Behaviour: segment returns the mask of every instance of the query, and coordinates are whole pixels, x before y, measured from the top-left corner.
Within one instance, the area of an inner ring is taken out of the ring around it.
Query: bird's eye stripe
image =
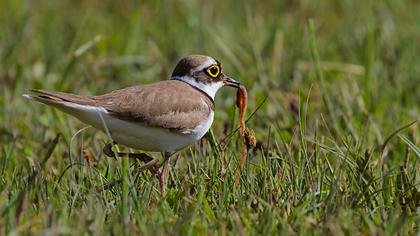
[[[216,78],[220,73],[220,67],[216,65],[212,65],[214,66],[211,66],[206,70],[207,74],[214,78]]]

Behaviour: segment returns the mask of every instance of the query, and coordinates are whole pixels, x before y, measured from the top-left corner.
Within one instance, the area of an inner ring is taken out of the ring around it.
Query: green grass
[[[276,234],[387,235],[420,235],[420,132],[418,120],[420,116],[420,4],[415,0],[361,1],[243,1],[144,1],[141,5],[130,1],[21,1],[5,0],[0,5],[0,235],[30,234],[128,234],[233,235]],[[249,115],[256,111],[246,124],[254,130],[260,147],[250,153],[239,186],[234,186],[235,172],[239,164],[241,145],[239,133],[228,135],[238,127],[238,112],[235,108],[235,90],[223,89],[216,97],[216,116],[211,135],[181,152],[171,171],[167,196],[163,199],[159,194],[158,181],[146,172],[137,173],[133,170],[141,163],[107,158],[101,152],[102,146],[111,140],[103,134],[54,109],[24,100],[20,95],[32,87],[85,94],[101,94],[117,88],[167,79],[178,59],[192,53],[209,54],[224,64],[224,72],[245,84],[249,92]],[[96,192],[98,187],[118,179],[122,174],[125,181],[108,191]]]

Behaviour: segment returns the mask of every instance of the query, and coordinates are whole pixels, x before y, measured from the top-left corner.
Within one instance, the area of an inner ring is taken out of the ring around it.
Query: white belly
[[[105,132],[108,130],[113,140],[120,144],[137,149],[146,151],[165,152],[170,152],[178,150],[192,144],[203,137],[210,128],[214,118],[214,112],[212,111],[207,119],[202,122],[194,129],[187,133],[179,133],[161,128],[151,127],[138,123],[121,120],[109,115],[105,108],[72,104],[72,105],[61,110],[74,116],[80,120],[97,128]]]
[[[118,143],[137,149],[148,151],[170,152],[178,150],[194,143],[205,135],[209,129],[213,121],[214,113],[212,112],[207,119],[200,124],[200,125],[190,132],[185,134],[166,130],[161,128],[149,127],[141,124],[124,121],[109,116],[106,120],[107,127],[109,128],[112,138]]]

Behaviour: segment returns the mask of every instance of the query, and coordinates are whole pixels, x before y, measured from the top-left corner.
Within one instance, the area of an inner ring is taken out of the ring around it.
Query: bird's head
[[[240,84],[235,80],[227,76],[223,73],[222,66],[219,62],[211,57],[203,55],[190,55],[181,59],[177,64],[172,74],[171,79],[175,80],[179,80],[187,83],[199,89],[204,92],[213,99],[216,93],[221,87],[225,86],[229,86],[233,87],[238,88]]]

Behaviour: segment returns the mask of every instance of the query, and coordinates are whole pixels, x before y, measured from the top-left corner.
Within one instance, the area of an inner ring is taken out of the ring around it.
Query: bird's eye
[[[206,73],[210,76],[214,78],[218,77],[220,73],[220,67],[217,65],[214,65],[210,66],[210,67],[206,69]]]

